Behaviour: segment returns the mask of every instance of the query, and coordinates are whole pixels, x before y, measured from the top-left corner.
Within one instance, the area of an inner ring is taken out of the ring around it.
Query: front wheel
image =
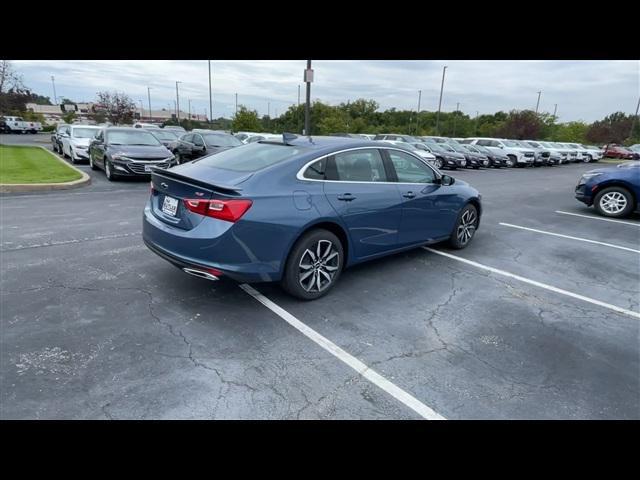
[[[332,232],[322,229],[309,231],[297,241],[289,255],[285,268],[282,284],[284,290],[295,297],[305,300],[313,300],[324,296],[336,283],[340,275],[344,262],[343,247],[339,239]]]
[[[633,197],[629,191],[622,187],[615,186],[613,187],[606,188],[597,194],[594,200],[594,206],[597,212],[604,216],[618,218],[627,216],[634,208],[634,201]]]
[[[463,249],[469,244],[473,237],[477,228],[479,221],[478,212],[476,208],[473,204],[467,204],[462,210],[459,215],[449,240],[449,245],[455,249]]]
[[[111,164],[108,159],[105,158],[104,163],[105,169],[105,173],[107,180],[111,182],[117,179],[117,177],[113,172],[113,168]]]
[[[444,161],[440,158],[436,158],[435,164],[438,169],[443,169],[444,165]]]
[[[592,161],[592,157],[588,155],[583,157],[583,162],[586,163],[590,163]]]

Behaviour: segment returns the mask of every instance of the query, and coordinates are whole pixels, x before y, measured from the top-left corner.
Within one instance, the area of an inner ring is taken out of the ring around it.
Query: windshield
[[[131,145],[154,146],[162,145],[151,133],[140,130],[115,130],[113,131],[107,131],[107,143],[114,145]]]
[[[504,144],[509,147],[519,147],[522,146],[517,143],[519,142],[509,140],[505,141],[504,140]]]
[[[449,145],[444,143],[437,144],[437,146],[443,150],[449,152],[455,152],[456,150]]]
[[[460,146],[463,146],[461,147],[471,152],[475,153],[479,153],[479,150],[473,146],[465,144],[464,144]]]
[[[238,148],[229,149],[216,154],[205,157],[197,164],[238,172],[250,172],[257,171],[298,155],[305,150],[303,148],[283,145],[278,145],[266,143],[251,143]]]
[[[447,146],[449,146],[454,151],[462,153],[467,153],[467,149],[466,151],[462,146],[454,144],[447,144]]]
[[[561,149],[565,149],[567,148],[557,143],[551,143],[552,147]]]
[[[177,140],[178,136],[174,133],[169,131],[163,131],[159,129],[157,130],[159,131],[154,130],[153,132],[149,132],[158,139],[161,140],[167,140],[172,141]]]
[[[580,149],[581,147],[576,144],[569,144],[569,146],[573,148]]]
[[[212,146],[232,147],[239,146],[243,145],[243,143],[235,137],[231,135],[213,134],[204,134],[203,137],[207,145]]]
[[[74,128],[72,134],[74,138],[93,138],[95,135],[99,130],[100,129],[94,128]]]
[[[534,147],[535,148],[541,148],[542,144],[543,146],[542,142],[538,143],[529,141],[530,142],[525,142],[529,145]]]

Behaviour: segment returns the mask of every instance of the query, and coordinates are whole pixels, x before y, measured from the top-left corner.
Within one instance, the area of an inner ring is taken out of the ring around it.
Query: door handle
[[[337,199],[343,201],[351,201],[355,199],[356,199],[356,197],[349,193],[344,193],[346,194],[338,195]]]
[[[410,199],[415,198],[416,194],[411,191],[409,191],[405,193],[404,192],[403,197],[406,198]]]

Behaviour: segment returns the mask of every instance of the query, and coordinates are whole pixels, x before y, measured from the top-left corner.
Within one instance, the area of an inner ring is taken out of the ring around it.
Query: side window
[[[326,164],[327,160],[325,159],[320,160],[313,163],[303,172],[303,177],[307,179],[320,180],[325,180],[325,174]]]
[[[380,152],[376,149],[365,149],[340,153],[334,156],[335,167],[337,172],[337,177],[339,181],[368,182],[384,182],[388,181],[383,162]]]
[[[193,141],[194,145],[199,146],[204,146],[204,142],[201,136],[196,134],[194,135],[193,136]]]
[[[399,183],[432,183],[435,179],[435,175],[432,169],[430,168],[421,161],[408,154],[393,150],[388,151],[392,163],[396,172]]]
[[[181,139],[182,141],[191,143],[193,140],[193,134],[185,134]]]
[[[501,145],[501,143],[497,141],[494,140],[493,142],[492,140],[490,145],[494,147],[500,147]]]

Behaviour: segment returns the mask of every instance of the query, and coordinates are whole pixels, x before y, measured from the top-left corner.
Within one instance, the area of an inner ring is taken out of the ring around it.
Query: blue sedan
[[[151,250],[187,273],[211,280],[227,277],[240,282],[279,281],[285,290],[298,298],[309,300],[323,296],[334,286],[345,267],[423,245],[446,241],[454,248],[465,248],[472,239],[479,225],[482,210],[480,193],[465,182],[444,175],[407,149],[387,143],[340,137],[300,137],[286,133],[281,141],[262,141],[235,148],[169,169],[153,169],[151,194],[143,215],[143,240]]]
[[[602,215],[615,218],[628,216],[631,212],[636,211],[639,207],[638,199],[640,199],[640,162],[632,161],[621,164],[616,167],[602,168],[589,171],[582,175],[575,189],[575,198],[589,206],[593,206]]]

